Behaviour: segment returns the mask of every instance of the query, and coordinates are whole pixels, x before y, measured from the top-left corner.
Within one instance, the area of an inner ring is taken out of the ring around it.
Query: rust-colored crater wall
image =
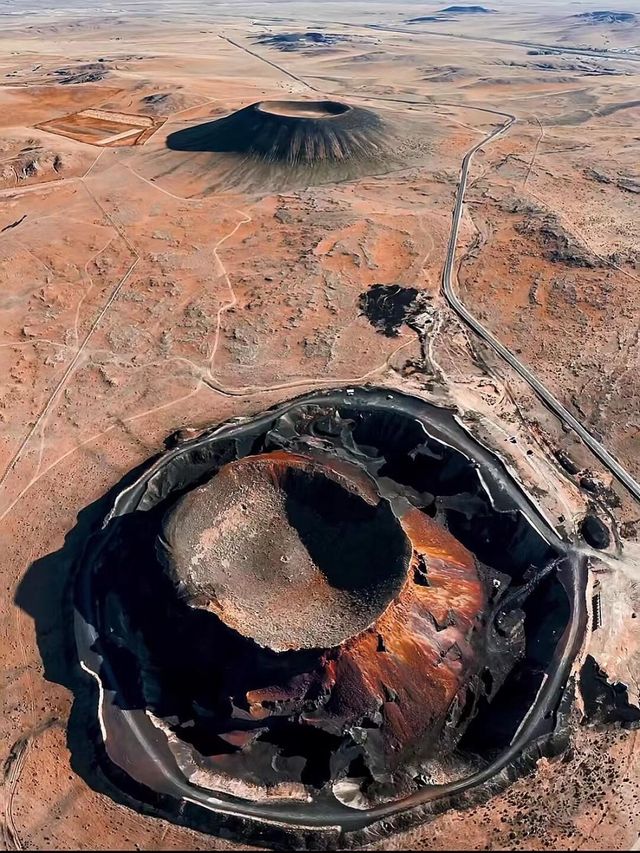
[[[344,723],[381,714],[385,764],[392,767],[405,757],[404,752],[412,748],[424,755],[438,746],[442,726],[450,711],[455,716],[454,699],[461,692],[459,703],[464,704],[464,687],[470,676],[480,666],[473,629],[480,628],[486,597],[473,556],[445,531],[417,510],[411,509],[402,517],[402,524],[412,543],[413,553],[410,571],[401,593],[369,631],[351,641],[338,651],[335,661],[335,683],[326,709],[328,718],[335,716]]]

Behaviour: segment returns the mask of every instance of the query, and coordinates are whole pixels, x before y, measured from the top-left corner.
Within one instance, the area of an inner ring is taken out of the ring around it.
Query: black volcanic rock
[[[293,32],[274,34],[264,34],[257,37],[256,40],[259,44],[263,44],[280,50],[289,52],[311,47],[325,46],[329,46],[337,44],[341,42],[349,42],[354,40],[352,36],[333,33],[324,33],[316,31],[307,31],[305,32]]]
[[[606,671],[602,669],[592,655],[588,655],[580,673],[580,688],[584,702],[585,722],[592,725],[618,725],[626,729],[640,729],[640,709],[631,703],[627,685],[620,682],[611,681]]]
[[[290,165],[317,165],[371,160],[384,155],[388,148],[384,121],[372,111],[333,101],[263,101],[249,106],[221,119],[173,133],[167,138],[167,145],[172,150],[229,153],[244,155],[263,162]]]
[[[377,284],[361,294],[358,301],[360,312],[367,317],[376,330],[388,337],[398,336],[400,328],[411,313],[419,291],[415,288],[398,285],[387,285]]]
[[[573,461],[569,455],[559,448],[554,454],[559,463],[569,474],[574,475],[578,474],[580,470],[579,466]]]
[[[517,224],[516,229],[521,235],[531,235],[536,233],[545,257],[552,262],[561,263],[574,267],[596,268],[603,263],[599,257],[595,255],[564,228],[555,216],[548,215],[541,218],[531,217]]]
[[[608,548],[610,544],[611,538],[609,530],[605,524],[596,516],[592,514],[587,514],[583,520],[581,526],[581,533],[586,542],[594,548],[601,550]]]
[[[440,11],[444,14],[489,14],[494,11],[478,5],[461,6],[457,5],[452,5]]]
[[[102,61],[97,62],[80,64],[75,66],[65,66],[52,71],[51,75],[55,77],[57,82],[63,85],[88,83],[100,81],[107,77],[110,71],[110,66]]]
[[[142,102],[145,104],[154,106],[165,102],[171,97],[170,93],[155,93],[146,96],[142,98]]]
[[[634,23],[636,20],[636,15],[629,12],[621,12],[603,10],[599,11],[593,11],[580,13],[573,16],[573,17],[584,20],[591,23]]]

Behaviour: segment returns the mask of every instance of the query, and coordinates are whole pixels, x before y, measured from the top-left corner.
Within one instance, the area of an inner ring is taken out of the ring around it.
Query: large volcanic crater
[[[99,715],[104,739],[104,767],[122,788],[135,781],[137,797],[162,797],[164,814],[213,831],[226,822],[238,836],[256,838],[269,826],[281,844],[354,844],[465,797],[486,795],[487,787],[505,783],[543,751],[557,748],[562,710],[571,697],[570,669],[585,632],[583,560],[561,541],[497,459],[469,435],[452,413],[398,393],[366,388],[310,394],[253,418],[218,426],[170,449],[118,497],[103,527],[87,548],[76,586],[76,636],[81,663],[100,683]]]
[[[157,176],[178,175],[198,180],[212,188],[254,191],[298,187],[349,180],[368,175],[388,173],[418,163],[431,144],[410,118],[390,109],[382,111],[334,100],[265,100],[248,105],[221,117],[174,131],[167,136],[165,152],[153,151],[153,169]]]
[[[280,163],[289,166],[304,165],[317,168],[328,165],[377,159],[389,152],[390,129],[375,112],[336,101],[281,101],[257,102],[218,120],[175,132],[168,137],[167,144],[172,150],[232,153],[275,164]]]

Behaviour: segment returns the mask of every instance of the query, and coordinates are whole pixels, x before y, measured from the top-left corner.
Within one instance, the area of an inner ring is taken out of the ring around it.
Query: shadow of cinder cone
[[[72,769],[94,790],[107,795],[118,802],[130,805],[132,801],[111,784],[99,768],[98,755],[103,747],[97,719],[97,689],[94,681],[80,669],[74,634],[74,605],[73,585],[78,566],[94,534],[99,530],[117,495],[137,479],[153,460],[148,460],[126,475],[104,495],[80,511],[75,525],[67,534],[62,548],[35,561],[29,566],[16,591],[14,603],[34,620],[36,638],[46,680],[63,686],[73,694],[74,701],[67,727],[67,741]]]

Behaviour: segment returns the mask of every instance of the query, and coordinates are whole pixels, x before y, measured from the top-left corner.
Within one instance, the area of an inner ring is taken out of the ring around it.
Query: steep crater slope
[[[155,177],[177,176],[183,180],[202,182],[211,191],[230,189],[249,191],[271,191],[351,180],[363,176],[392,172],[418,162],[431,147],[431,143],[411,117],[385,116],[376,111],[335,100],[264,100],[250,105],[217,119],[177,130],[167,137],[165,151],[154,151],[147,162]]]
[[[282,101],[258,102],[219,120],[173,133],[167,139],[167,146],[173,150],[194,151],[205,151],[243,155],[269,163],[281,163],[291,166],[302,164],[313,167],[346,162],[368,161],[385,155],[388,151],[388,136],[384,122],[372,111],[352,106],[336,101]]]

